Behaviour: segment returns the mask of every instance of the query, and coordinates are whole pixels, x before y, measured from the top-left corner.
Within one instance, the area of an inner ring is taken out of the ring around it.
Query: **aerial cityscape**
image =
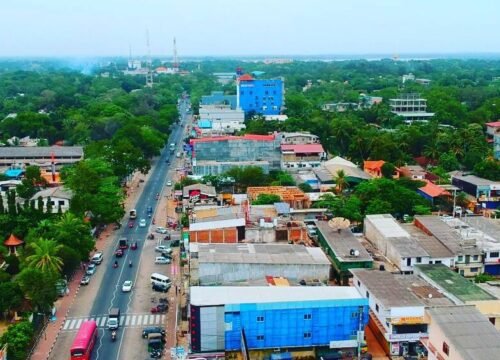
[[[381,1],[217,0],[178,3],[162,0],[51,1],[22,0],[0,4],[0,246],[0,360],[126,360],[130,359],[209,360],[494,360],[500,358],[500,41],[500,4],[492,1]]]

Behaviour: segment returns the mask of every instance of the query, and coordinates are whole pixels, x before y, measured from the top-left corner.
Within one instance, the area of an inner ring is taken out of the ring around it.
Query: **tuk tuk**
[[[163,348],[164,338],[161,333],[151,333],[149,334],[148,335],[148,352],[150,352],[154,350],[162,350]]]

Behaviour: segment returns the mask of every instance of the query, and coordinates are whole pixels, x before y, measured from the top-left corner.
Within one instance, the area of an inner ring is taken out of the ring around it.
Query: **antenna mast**
[[[152,63],[151,52],[150,45],[149,32],[148,28],[146,32],[147,50],[148,54],[146,55],[148,56],[147,61],[146,83],[146,87],[151,87],[153,86],[153,82]]]
[[[173,67],[175,72],[178,72],[179,70],[179,63],[177,49],[176,43],[176,39],[174,36],[173,41]]]

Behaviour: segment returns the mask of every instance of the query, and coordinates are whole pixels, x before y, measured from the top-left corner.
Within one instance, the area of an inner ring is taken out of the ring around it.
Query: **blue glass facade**
[[[271,348],[294,347],[329,346],[330,341],[349,340],[354,340],[361,323],[362,330],[368,322],[368,299],[360,299],[310,301],[229,305],[225,305],[224,317],[225,321],[225,351],[239,350],[241,346],[241,329],[244,328],[249,349],[262,349]],[[362,314],[360,319],[360,309]]]
[[[280,114],[283,103],[283,80],[279,79],[272,79],[268,80],[260,79],[256,79],[252,80],[248,80],[240,81],[239,86],[240,107],[247,113],[253,111],[254,111],[258,114],[267,115],[276,115]]]

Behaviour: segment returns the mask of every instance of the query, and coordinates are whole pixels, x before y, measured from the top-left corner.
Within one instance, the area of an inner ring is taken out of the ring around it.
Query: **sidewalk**
[[[56,342],[60,331],[64,325],[65,320],[80,288],[80,282],[83,275],[83,269],[78,269],[75,273],[72,279],[68,284],[69,293],[65,296],[57,300],[54,305],[56,309],[56,320],[49,323],[44,331],[41,335],[35,349],[30,358],[32,360],[47,360]],[[144,178],[147,176],[135,173],[130,183],[125,201],[125,208],[127,212],[136,201],[138,195],[143,191],[137,191],[137,185],[140,178]],[[109,225],[103,230],[96,241],[96,246],[97,250],[102,250],[109,245],[108,239],[113,238],[113,226]]]

